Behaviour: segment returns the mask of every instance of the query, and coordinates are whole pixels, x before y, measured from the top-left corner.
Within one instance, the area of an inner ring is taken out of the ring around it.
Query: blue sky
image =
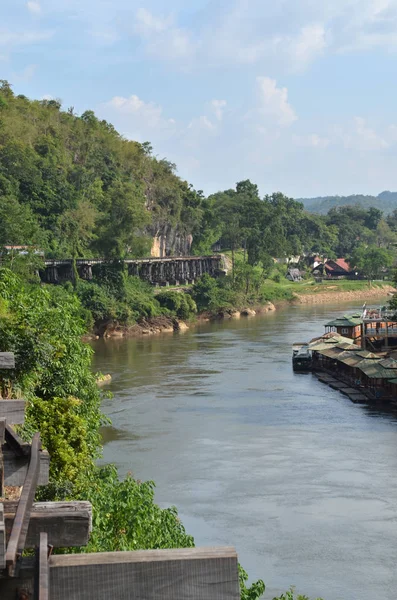
[[[155,154],[176,163],[180,175],[207,193],[234,186],[238,180],[249,178],[258,184],[263,194],[279,190],[293,197],[359,193],[377,193],[385,189],[397,190],[397,0],[280,0],[271,3],[264,0],[170,0],[166,3],[158,0],[2,0],[0,6],[0,77],[12,82],[15,92],[34,98],[52,97],[61,99],[65,109],[72,105],[79,114],[90,108],[113,124],[126,137],[152,143]]]

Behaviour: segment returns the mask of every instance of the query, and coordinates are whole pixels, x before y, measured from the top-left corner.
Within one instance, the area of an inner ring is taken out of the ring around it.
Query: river
[[[156,481],[156,500],[163,506],[176,505],[188,532],[195,536],[196,545],[234,545],[251,579],[262,577],[267,584],[266,600],[294,585],[302,593],[328,600],[393,600],[397,587],[397,415],[366,406],[352,404],[347,398],[317,381],[313,376],[291,372],[291,343],[305,341],[323,332],[324,322],[357,306],[349,305],[292,306],[260,317],[200,325],[184,333],[133,339],[98,340],[95,344],[95,368],[112,375],[113,399],[106,399],[102,407],[114,424],[104,430],[104,462],[115,462],[122,475],[131,470],[138,479]]]

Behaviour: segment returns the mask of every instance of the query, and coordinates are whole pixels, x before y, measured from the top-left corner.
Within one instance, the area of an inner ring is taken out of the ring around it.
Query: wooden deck
[[[369,398],[363,393],[359,390],[351,387],[351,384],[346,383],[329,374],[321,372],[314,372],[315,376],[317,377],[319,381],[328,385],[332,388],[340,392],[349,398],[352,402],[357,403],[365,403],[369,401]]]

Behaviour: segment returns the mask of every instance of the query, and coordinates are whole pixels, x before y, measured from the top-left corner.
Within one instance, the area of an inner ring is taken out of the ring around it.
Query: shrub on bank
[[[166,309],[181,319],[188,319],[197,312],[197,306],[190,294],[173,291],[168,291],[157,294],[156,299],[159,303],[161,307]]]

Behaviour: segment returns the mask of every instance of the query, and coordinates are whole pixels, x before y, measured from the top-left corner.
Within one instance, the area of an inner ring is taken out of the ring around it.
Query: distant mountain
[[[332,196],[309,198],[302,198],[296,199],[304,204],[305,207],[309,212],[321,214],[325,214],[332,208],[342,206],[358,204],[364,208],[375,207],[381,210],[386,214],[392,213],[394,209],[397,209],[397,192],[384,191],[377,196],[366,195],[336,196]]]

